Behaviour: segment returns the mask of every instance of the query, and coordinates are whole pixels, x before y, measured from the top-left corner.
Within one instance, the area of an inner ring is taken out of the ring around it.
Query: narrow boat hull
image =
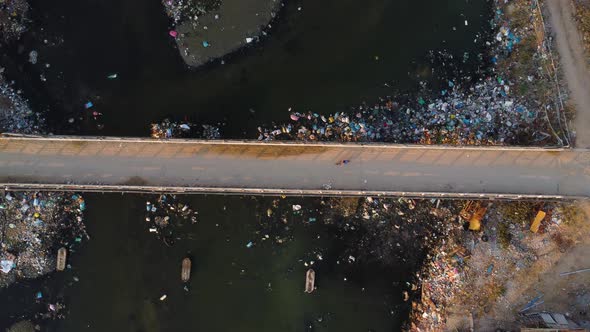
[[[305,293],[312,293],[315,289],[315,272],[313,269],[309,269],[306,274],[305,291]]]
[[[65,270],[67,257],[67,252],[66,248],[63,247],[58,250],[57,259],[56,269],[57,271],[61,271]]]
[[[191,262],[190,258],[184,258],[182,262],[181,279],[184,282],[188,282],[190,279],[192,262]]]

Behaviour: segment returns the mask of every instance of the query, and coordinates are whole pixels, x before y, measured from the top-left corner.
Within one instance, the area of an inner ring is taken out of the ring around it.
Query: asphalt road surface
[[[444,192],[456,196],[461,194],[540,195],[551,197],[590,197],[590,152],[586,150],[535,150],[523,148],[452,148],[436,146],[420,146],[337,144],[332,145],[227,141],[167,141],[132,139],[62,139],[0,138],[0,185],[6,188],[14,188],[21,184],[55,189],[61,184],[97,186],[106,190],[158,190],[208,192],[370,195],[380,194],[397,195],[401,194],[435,196]],[[336,165],[343,160],[351,160],[346,164]],[[84,190],[78,187],[72,190]]]

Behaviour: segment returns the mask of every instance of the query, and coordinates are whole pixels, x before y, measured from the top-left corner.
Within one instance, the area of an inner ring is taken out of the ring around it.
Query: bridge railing
[[[184,139],[180,138],[162,139],[156,139],[148,137],[125,137],[103,136],[75,136],[53,135],[29,135],[10,133],[1,133],[0,138],[15,139],[49,141],[61,140],[62,141],[92,141],[109,142],[132,143],[141,143],[164,144],[168,143],[185,144],[233,145],[254,145],[277,146],[295,146],[338,147],[357,148],[370,146],[371,147],[406,149],[427,149],[434,150],[438,149],[445,150],[491,150],[500,151],[504,150],[509,151],[567,151],[573,149],[568,146],[561,147],[557,146],[517,146],[495,145],[490,146],[482,145],[432,145],[410,144],[391,143],[381,142],[340,142],[318,141],[297,141],[291,140],[287,141],[273,140],[266,141],[258,140],[236,139],[216,139],[212,140],[200,139]],[[588,150],[586,149],[575,149],[578,150]]]
[[[0,183],[0,188],[6,191],[60,191],[83,192],[95,192],[106,193],[110,192],[125,193],[156,194],[168,193],[183,194],[208,194],[231,195],[284,196],[344,197],[402,197],[418,199],[436,199],[503,200],[536,200],[551,201],[574,200],[584,200],[589,198],[558,195],[507,194],[491,193],[463,193],[441,192],[419,192],[352,190],[281,189],[271,188],[202,187],[181,187],[117,185],[84,184],[86,185],[70,184],[11,183]]]

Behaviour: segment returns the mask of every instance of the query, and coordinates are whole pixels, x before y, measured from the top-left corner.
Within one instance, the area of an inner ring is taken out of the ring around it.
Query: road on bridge
[[[150,191],[164,186],[166,190],[196,192],[316,194],[371,195],[379,194],[419,196],[423,193],[432,197],[445,192],[457,197],[461,194],[540,195],[547,197],[590,197],[590,152],[586,150],[544,150],[493,148],[448,148],[437,146],[415,146],[336,144],[332,145],[227,141],[165,141],[136,139],[32,138],[18,138],[2,137],[0,141],[0,185],[6,188],[18,188],[20,183],[29,189],[36,186],[55,189],[59,185],[71,184],[70,189],[81,190],[76,185],[101,185],[110,190]],[[336,165],[343,159],[351,160],[347,165]]]

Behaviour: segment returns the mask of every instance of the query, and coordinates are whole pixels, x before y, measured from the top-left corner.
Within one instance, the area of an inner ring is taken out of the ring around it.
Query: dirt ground
[[[589,325],[587,314],[590,310],[590,287],[587,283],[590,277],[590,272],[567,276],[559,276],[563,272],[590,268],[590,258],[587,254],[590,248],[590,202],[540,203],[542,202],[512,202],[476,203],[487,208],[478,231],[468,231],[466,218],[464,227],[451,227],[441,243],[430,254],[419,277],[420,288],[413,293],[410,331],[517,331],[524,326],[521,313],[532,313],[546,310],[564,314],[578,324]],[[531,230],[531,224],[540,210],[546,212],[536,233]],[[540,296],[542,300],[532,308],[523,310],[530,301]],[[470,205],[465,202],[458,202],[460,208]],[[459,215],[464,215],[464,210]]]
[[[576,21],[581,32],[584,45],[587,53],[587,58],[590,62],[590,4],[590,0],[572,0],[573,5],[574,5]]]
[[[574,122],[576,134],[576,146],[585,148],[590,147],[590,108],[590,73],[588,69],[587,60],[584,51],[583,42],[574,19],[574,11],[571,0],[551,0],[546,2],[549,15],[549,21],[555,38],[556,44],[560,57],[559,61],[563,75],[567,83],[571,101],[576,109],[576,114]]]
[[[519,322],[519,312],[535,297],[542,296],[542,302],[525,312],[551,311],[564,314],[583,326],[590,327],[590,286],[587,282],[590,277],[590,271],[569,276],[559,276],[563,272],[573,271],[590,267],[590,226],[590,202],[577,203],[586,214],[569,215],[565,214],[560,217],[560,224],[556,227],[550,225],[540,234],[526,233],[513,233],[522,239],[512,239],[506,253],[485,244],[473,252],[467,267],[472,273],[466,273],[466,280],[459,299],[448,309],[447,331],[468,330],[471,325],[478,331],[495,331],[499,328],[508,331],[516,331],[522,326]]]

